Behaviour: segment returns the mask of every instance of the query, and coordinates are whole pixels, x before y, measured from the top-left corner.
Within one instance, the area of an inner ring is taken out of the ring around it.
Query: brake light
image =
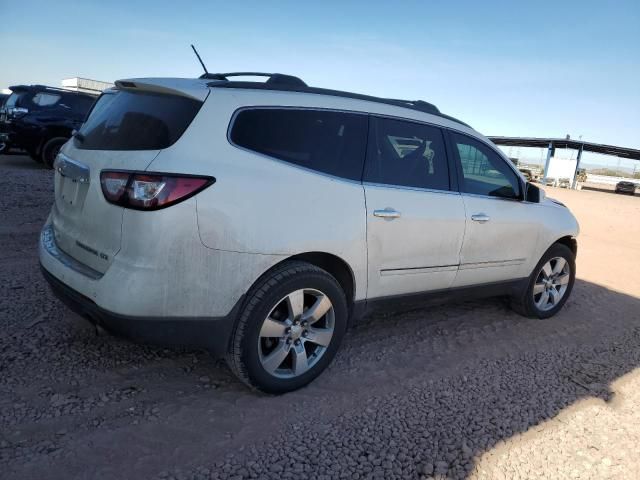
[[[158,173],[126,172],[120,171],[102,171],[101,176],[101,185],[104,197],[109,202],[127,208],[142,210],[157,210],[180,202],[194,195],[215,182],[215,178],[195,176]]]

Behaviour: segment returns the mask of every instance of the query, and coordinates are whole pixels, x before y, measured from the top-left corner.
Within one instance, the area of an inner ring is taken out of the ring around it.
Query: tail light
[[[102,171],[101,176],[101,185],[104,197],[109,202],[127,208],[142,210],[154,210],[161,209],[180,202],[196,194],[215,182],[215,178],[211,177],[157,173],[129,172],[122,171]]]

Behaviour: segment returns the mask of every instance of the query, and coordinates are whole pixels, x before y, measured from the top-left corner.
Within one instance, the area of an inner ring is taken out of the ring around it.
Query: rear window
[[[122,90],[114,93],[104,93],[97,101],[75,139],[75,144],[78,149],[99,150],[153,150],[167,148],[176,142],[184,132],[200,109],[202,103],[196,100],[177,96],[144,92],[133,93]]]
[[[236,117],[230,136],[233,143],[241,147],[257,152],[300,166],[340,177],[356,180],[361,179],[366,147],[367,123],[367,116],[362,114],[316,110],[267,108],[241,110]]]
[[[20,107],[23,102],[23,99],[27,96],[27,92],[13,92],[8,98],[5,103],[5,107],[8,108]]]

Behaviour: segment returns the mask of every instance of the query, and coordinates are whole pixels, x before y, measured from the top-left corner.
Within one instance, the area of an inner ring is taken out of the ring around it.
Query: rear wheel
[[[562,244],[556,243],[546,251],[531,275],[527,286],[521,294],[512,300],[512,306],[515,311],[525,316],[535,318],[547,318],[553,316],[561,309],[571,293],[575,280],[575,256],[571,249]]]
[[[53,168],[53,163],[61,148],[66,142],[68,138],[62,137],[55,137],[48,140],[44,145],[41,152],[41,158],[43,163],[49,168]]]
[[[282,393],[297,389],[311,382],[328,366],[338,349],[346,329],[348,312],[345,294],[337,281],[328,272],[305,262],[291,261],[286,262],[263,277],[248,295],[233,335],[227,361],[234,373],[244,382],[252,387],[268,393]]]

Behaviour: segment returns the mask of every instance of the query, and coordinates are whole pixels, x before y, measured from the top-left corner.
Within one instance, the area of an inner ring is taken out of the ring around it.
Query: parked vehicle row
[[[199,79],[123,79],[99,98],[79,132],[63,147],[55,162],[55,203],[41,234],[40,259],[44,275],[58,296],[80,314],[109,330],[142,341],[205,347],[222,356],[244,383],[273,394],[299,388],[317,377],[334,357],[350,320],[378,308],[398,309],[424,304],[425,300],[487,295],[510,295],[514,309],[527,317],[546,318],[558,313],[570,294],[575,276],[578,224],[566,206],[545,197],[543,191],[526,181],[498,148],[468,125],[444,114],[428,102],[392,100],[310,87],[296,77],[268,73],[266,82],[233,81],[233,74],[206,74]]]
[[[21,85],[10,87],[11,94],[0,108],[0,143],[5,151],[13,148],[25,150],[31,158],[51,168],[60,148],[71,136],[73,131],[79,128],[97,97],[93,95],[39,85]]]

